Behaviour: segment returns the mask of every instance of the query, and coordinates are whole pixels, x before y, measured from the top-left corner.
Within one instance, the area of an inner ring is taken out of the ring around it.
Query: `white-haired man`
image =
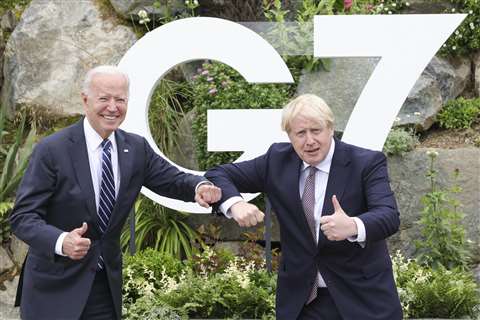
[[[291,143],[274,143],[264,155],[249,161],[219,166],[208,171],[206,177],[222,189],[222,200],[215,207],[246,225],[251,225],[263,220],[263,213],[255,206],[244,201],[240,196],[240,192],[254,193],[265,192],[270,200],[280,226],[282,256],[278,272],[276,308],[276,319],[281,320],[359,320],[401,320],[402,311],[394,281],[385,239],[397,231],[399,226],[399,215],[395,199],[389,185],[386,160],[383,153],[364,149],[344,143],[334,138],[334,119],[331,110],[323,100],[315,95],[305,94],[296,98],[283,108],[282,127],[287,133]]]
[[[221,191],[202,177],[181,172],[155,153],[144,138],[118,129],[127,114],[129,83],[128,76],[115,66],[101,66],[88,71],[82,92],[85,117],[77,123],[43,139],[35,148],[25,174],[17,192],[16,202],[10,218],[13,232],[30,246],[20,279],[16,304],[20,304],[22,319],[48,320],[73,319],[121,319],[121,309],[122,257],[119,238],[124,224],[142,185],[162,195],[187,201],[195,201],[204,207],[219,199]]]

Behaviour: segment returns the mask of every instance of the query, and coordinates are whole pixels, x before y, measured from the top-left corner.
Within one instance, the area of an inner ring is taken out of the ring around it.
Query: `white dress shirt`
[[[100,186],[102,178],[102,158],[103,150],[101,145],[103,138],[93,129],[88,120],[84,117],[83,123],[90,170],[94,190],[96,207],[98,209],[100,194]],[[118,163],[118,158],[117,147],[114,132],[107,138],[111,141],[112,146],[111,155],[112,168],[115,182],[115,194],[118,195],[120,183],[120,175]],[[63,232],[56,241],[55,253],[64,256],[62,249],[63,245],[63,241],[68,232]]]

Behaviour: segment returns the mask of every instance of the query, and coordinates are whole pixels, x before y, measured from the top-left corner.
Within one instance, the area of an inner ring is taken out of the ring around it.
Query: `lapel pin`
[[[124,149],[123,152],[128,153],[130,151],[128,149]]]

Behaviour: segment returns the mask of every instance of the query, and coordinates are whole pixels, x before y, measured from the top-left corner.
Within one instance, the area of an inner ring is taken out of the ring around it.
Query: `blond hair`
[[[291,126],[291,122],[298,116],[302,116],[306,118],[320,123],[324,126],[330,129],[333,129],[334,123],[334,117],[332,111],[323,99],[313,94],[303,94],[290,101],[283,109],[282,116],[281,129],[289,133]]]

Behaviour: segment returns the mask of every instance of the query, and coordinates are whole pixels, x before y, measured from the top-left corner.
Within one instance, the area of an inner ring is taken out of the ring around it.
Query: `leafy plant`
[[[437,117],[439,123],[441,127],[448,129],[465,129],[470,128],[475,120],[480,118],[480,98],[474,99],[466,99],[462,97],[450,101],[444,106],[440,112]]]
[[[406,260],[398,251],[392,259],[394,275],[405,318],[439,318],[458,319],[468,316],[472,319],[478,319],[480,308],[480,298],[477,285],[471,272],[465,271],[458,268],[448,270],[442,266],[438,268],[434,269],[427,267],[421,265],[414,260]]]
[[[277,108],[282,107],[287,101],[289,97],[288,89],[288,85],[282,84],[250,84],[238,73],[233,69],[221,63],[214,62],[212,63],[204,63],[202,69],[199,69],[197,74],[193,83],[194,93],[193,104],[196,111],[196,116],[192,125],[196,143],[196,150],[200,168],[205,169],[221,163],[231,162],[237,158],[239,153],[230,152],[226,153],[219,153],[207,152],[207,109],[254,109]]]
[[[468,15],[462,23],[442,47],[440,52],[445,55],[450,55],[454,56],[459,55],[467,55],[476,52],[480,47],[480,6],[477,0],[449,0],[455,7],[448,12],[451,13],[463,13]]]
[[[201,241],[196,232],[183,221],[187,214],[169,209],[155,203],[144,197],[140,197],[135,204],[135,245],[137,250],[143,249],[149,247],[164,253],[180,258],[184,256],[191,257],[193,250],[192,243],[195,241]],[[130,239],[130,233],[127,227],[121,235],[121,243],[123,250],[127,250]]]
[[[174,81],[167,79],[163,79],[159,83],[154,92],[150,101],[149,118],[149,126],[154,139],[163,153],[168,155],[174,148],[181,150],[179,146],[179,140],[178,136],[180,123],[185,114],[185,104],[192,99],[192,89],[187,83]]]
[[[389,155],[398,155],[402,156],[406,153],[414,149],[419,142],[417,137],[412,130],[407,130],[400,128],[393,128],[390,132],[387,138],[383,147],[383,152]]]
[[[456,267],[466,270],[470,261],[465,234],[465,229],[461,223],[464,216],[459,210],[460,204],[452,195],[461,192],[461,188],[456,184],[450,189],[440,189],[437,183],[437,178],[438,172],[435,168],[434,164],[438,153],[434,151],[429,151],[430,165],[426,175],[430,182],[430,191],[421,199],[424,206],[419,223],[421,227],[421,240],[416,240],[415,244],[418,256],[418,260],[425,265],[435,267],[445,267],[449,269]],[[454,177],[456,179],[460,173],[456,170]]]

